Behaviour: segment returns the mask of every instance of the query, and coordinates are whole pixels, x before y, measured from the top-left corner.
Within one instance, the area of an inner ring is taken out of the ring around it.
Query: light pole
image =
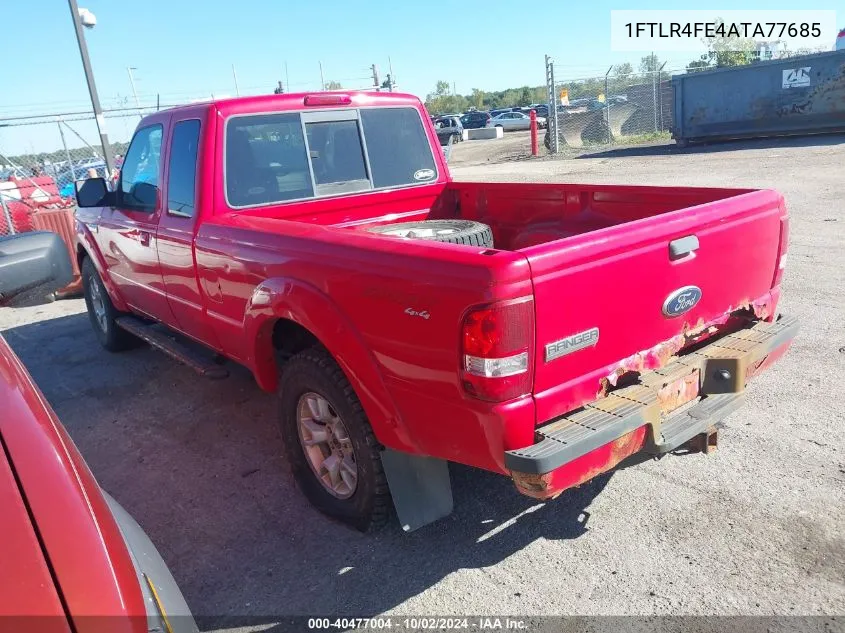
[[[83,25],[88,28],[93,28],[96,23],[96,16],[86,9],[79,10],[76,0],[68,0],[70,10],[74,24],[78,44],[94,112],[103,152],[104,159],[109,176],[113,173],[114,165],[110,145],[95,83],[83,31]]]

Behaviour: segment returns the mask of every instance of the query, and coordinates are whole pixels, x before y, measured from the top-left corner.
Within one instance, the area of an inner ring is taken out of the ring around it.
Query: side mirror
[[[133,184],[128,195],[129,200],[133,206],[152,211],[157,208],[158,202],[159,191],[158,187],[150,183],[141,181]]]
[[[50,232],[29,232],[0,238],[0,306],[12,306],[35,305],[47,302],[49,294],[65,286],[73,280],[73,274],[68,249],[58,234]]]
[[[81,181],[77,181],[75,184],[77,204],[80,207],[92,207],[107,206],[109,199],[109,192],[104,178],[96,177]]]

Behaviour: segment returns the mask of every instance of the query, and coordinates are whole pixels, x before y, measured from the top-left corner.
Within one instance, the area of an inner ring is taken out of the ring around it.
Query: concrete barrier
[[[492,128],[465,129],[463,132],[463,140],[498,139],[503,138],[503,129],[500,127],[496,127]]]

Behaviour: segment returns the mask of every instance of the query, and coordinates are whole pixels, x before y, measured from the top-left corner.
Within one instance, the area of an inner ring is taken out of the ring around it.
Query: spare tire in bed
[[[485,224],[473,221],[456,219],[445,219],[443,220],[430,220],[399,223],[370,227],[368,231],[385,235],[409,239],[419,239],[472,246],[493,248],[493,237],[491,228]]]

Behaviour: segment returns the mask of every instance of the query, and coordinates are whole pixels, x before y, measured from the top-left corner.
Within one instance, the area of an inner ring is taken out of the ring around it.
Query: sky
[[[449,81],[460,94],[475,88],[494,90],[544,84],[544,54],[554,57],[557,81],[605,74],[610,65],[630,62],[636,70],[641,57],[649,53],[610,51],[610,9],[678,9],[678,3],[616,0],[529,2],[490,0],[481,3],[451,2],[422,3],[403,0],[347,2],[336,0],[303,1],[281,0],[77,0],[97,16],[97,26],[85,34],[103,108],[130,107],[136,104],[126,67],[131,67],[140,104],[179,104],[194,99],[236,94],[234,66],[239,94],[268,93],[282,80],[287,91],[316,91],[321,85],[320,62],[325,81],[339,81],[343,87],[361,88],[372,84],[370,65],[377,64],[382,81],[391,66],[400,90],[424,97],[440,79]],[[0,89],[0,155],[61,148],[56,123],[10,127],[10,118],[37,114],[87,111],[91,109],[67,0],[27,0],[4,18],[3,41],[6,80]],[[107,119],[111,140],[128,140],[139,117]],[[800,8],[796,2],[748,0],[728,8],[771,10]],[[695,56],[684,52],[658,54],[668,67],[681,69]],[[845,0],[817,0],[811,8],[838,10],[838,20],[845,20]],[[70,122],[71,127],[92,144],[97,138],[93,122]],[[75,147],[82,143],[68,133],[68,145]]]

